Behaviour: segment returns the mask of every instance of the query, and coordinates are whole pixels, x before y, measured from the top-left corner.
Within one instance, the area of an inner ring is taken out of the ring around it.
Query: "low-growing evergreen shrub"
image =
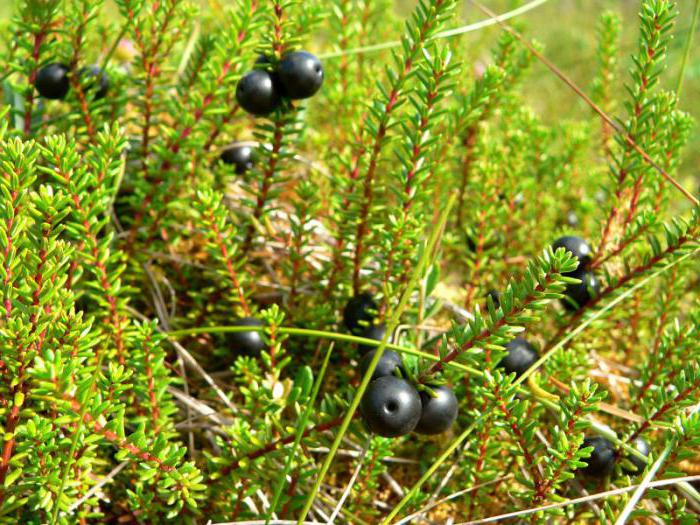
[[[419,0],[405,23],[389,0],[210,0],[17,0],[3,27],[0,161],[0,524],[119,523],[479,523],[488,518],[545,523],[698,522],[700,362],[698,260],[700,221],[696,189],[680,164],[694,121],[679,105],[700,3],[691,3],[678,82],[664,70],[679,8],[670,0],[641,0],[637,44],[629,73],[622,72],[622,18],[612,11],[599,14],[597,75],[579,87],[558,69],[518,16],[544,2],[531,1],[498,20],[483,6],[484,23],[464,27],[457,0]],[[561,107],[554,123],[542,118],[523,93],[535,62],[589,111],[579,118]],[[501,28],[490,55],[459,37],[487,25]]]

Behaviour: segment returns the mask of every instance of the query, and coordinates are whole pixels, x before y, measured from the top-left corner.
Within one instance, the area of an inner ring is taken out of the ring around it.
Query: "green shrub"
[[[549,65],[543,45],[524,36],[521,21],[506,21],[489,56],[446,31],[460,25],[457,0],[421,0],[404,24],[389,0],[213,0],[200,7],[182,0],[22,0],[5,24],[0,149],[0,523],[206,523],[233,522],[404,523],[421,515],[435,522],[476,520],[509,513],[537,523],[621,522],[653,516],[670,523],[696,523],[700,496],[691,483],[700,466],[698,246],[700,211],[680,167],[694,122],[678,105],[687,61],[676,79],[662,81],[678,7],[670,0],[641,1],[638,43],[629,74],[620,72],[622,19],[611,11],[599,15],[597,74],[580,90],[567,79],[556,88],[588,101],[581,117],[545,120],[530,106],[533,63]],[[403,366],[394,371],[415,386],[425,414],[440,385],[449,384],[459,404],[452,428],[435,436],[412,433],[391,439],[371,434],[357,409],[383,352],[358,364],[370,346],[400,353]],[[300,101],[282,94],[267,116],[249,116],[238,104],[237,87],[244,74],[256,68],[277,94],[292,81],[278,73],[287,54],[305,48],[319,54],[325,78],[319,93]],[[562,235],[579,235],[593,246],[587,261],[552,245]],[[519,366],[503,363],[517,335],[529,340]],[[358,322],[342,315],[350,298],[370,294],[355,306]],[[637,451],[639,437],[650,447],[648,455]],[[690,53],[693,24],[682,41]]]

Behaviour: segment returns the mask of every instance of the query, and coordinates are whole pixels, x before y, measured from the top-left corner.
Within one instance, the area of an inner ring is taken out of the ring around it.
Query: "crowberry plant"
[[[49,99],[63,99],[67,94],[70,88],[69,79],[69,68],[63,64],[53,63],[45,66],[36,73],[35,85],[36,89],[40,96]]]
[[[699,0],[598,1],[594,7],[537,0],[516,2],[437,0],[111,0],[15,0],[0,2],[2,90],[0,109],[0,525],[136,523],[367,523],[448,522],[614,523],[699,521],[700,351],[698,136],[692,113],[697,110]]]

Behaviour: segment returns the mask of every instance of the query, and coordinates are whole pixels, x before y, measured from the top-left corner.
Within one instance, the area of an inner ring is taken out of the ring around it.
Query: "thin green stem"
[[[110,48],[108,52],[103,59],[101,69],[104,70],[108,64],[119,45],[129,28],[131,20],[127,19],[122,29],[115,40],[113,44]]]
[[[329,360],[335,344],[331,342],[325,355],[321,368],[313,386],[311,396],[308,401],[305,409],[297,425],[295,440],[294,441],[287,457],[284,469],[282,474],[279,478],[275,489],[274,494],[266,520],[266,525],[269,524],[272,517],[275,512],[285,485],[287,476],[289,474],[295,453],[300,443],[309,417],[319,392],[322,381],[325,375]]]
[[[307,498],[298,519],[299,524],[303,523],[310,510],[314,500],[340,446],[342,440],[352,420],[376,367],[380,360],[388,343],[388,339],[398,324],[401,316],[408,304],[410,298],[431,259],[435,257],[435,253],[447,219],[455,201],[455,194],[452,194],[442,213],[438,224],[434,229],[425,247],[418,263],[404,291],[398,304],[388,317],[386,333],[366,371],[360,384],[356,391],[334,441],[331,446],[317,477],[316,481]]]
[[[682,58],[681,65],[676,88],[676,98],[680,100],[680,96],[685,75],[687,64],[690,56],[690,52],[692,48],[692,44],[694,36],[700,16],[700,0],[696,0],[694,11],[690,28],[685,44],[684,54]]]
[[[82,423],[84,417],[87,410],[87,405],[84,405],[79,415],[79,422],[71,441],[71,445],[64,469],[61,475],[61,481],[56,496],[51,521],[51,525],[55,525],[57,522],[60,509],[60,502],[65,486],[77,447],[78,439],[81,433]]]
[[[370,346],[380,346],[381,342],[374,339],[369,339],[353,335],[320,330],[289,327],[278,327],[277,329],[280,334],[292,336],[326,339]],[[185,329],[168,332],[166,335],[172,338],[204,334],[217,334],[256,331],[261,332],[265,330],[264,326],[210,326]],[[412,348],[391,343],[387,343],[386,348],[392,350],[416,356],[433,361],[439,361],[438,356]],[[484,372],[457,362],[451,361],[445,365],[462,371],[481,376]]]

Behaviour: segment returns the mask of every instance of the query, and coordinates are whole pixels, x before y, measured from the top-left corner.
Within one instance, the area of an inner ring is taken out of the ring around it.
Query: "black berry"
[[[346,305],[343,312],[343,321],[346,328],[352,333],[359,334],[363,330],[370,326],[376,315],[378,306],[370,294],[366,293],[362,293],[350,299]]]
[[[85,82],[85,91],[94,91],[93,99],[98,100],[104,98],[108,92],[110,83],[109,78],[105,71],[96,65],[92,65],[92,66],[81,68],[78,75],[82,77],[86,75],[88,78]]]
[[[297,51],[286,54],[280,62],[277,68],[277,74],[283,87],[286,96],[292,99],[304,99],[313,96],[320,88],[323,82],[324,77],[324,73],[322,65],[319,59],[314,55],[305,51]]]
[[[45,98],[57,100],[65,98],[69,90],[69,67],[59,63],[53,63],[45,66],[38,71],[35,81],[35,86],[40,95]]]
[[[614,467],[615,461],[615,450],[611,442],[602,437],[594,437],[590,438],[585,438],[581,448],[589,447],[593,447],[590,457],[583,459],[588,465],[581,470],[584,474],[595,477],[603,477],[611,473]]]
[[[384,437],[395,437],[407,434],[415,428],[421,416],[421,402],[420,397],[415,387],[405,380],[391,375],[378,378],[370,383],[360,403],[360,412],[368,428],[373,432]]]
[[[250,354],[258,354],[266,347],[261,333],[257,331],[243,331],[241,332],[234,332],[230,333],[229,341],[232,346],[232,350],[237,353]],[[252,317],[240,318],[231,324],[234,326],[262,326],[263,324],[261,320]]]
[[[406,375],[401,357],[394,351],[385,349],[372,375],[371,379],[374,380],[385,376],[394,375],[394,371],[398,368],[401,372],[401,376],[405,377]],[[360,363],[360,372],[361,376],[364,376],[377,350],[376,348],[365,354]]]
[[[634,455],[630,454],[627,457],[628,461],[632,464],[632,467],[623,469],[625,474],[631,475],[635,475],[643,472],[646,467],[647,463],[643,460]],[[632,444],[633,448],[640,452],[643,456],[648,457],[650,452],[650,448],[648,443],[644,438],[638,437]]]
[[[278,107],[280,100],[279,91],[275,84],[273,77],[269,72],[259,69],[255,69],[245,74],[239,81],[236,90],[236,98],[240,106],[249,113],[255,115],[266,115],[270,113]]]
[[[420,393],[422,408],[421,416],[415,430],[416,433],[431,435],[439,434],[449,429],[455,421],[458,411],[458,402],[452,390],[445,385],[435,386],[428,385],[437,397],[431,396],[428,392],[422,391]]]
[[[357,335],[364,338],[371,339],[378,341],[382,341],[386,333],[386,326],[382,323],[377,324],[373,324],[365,328],[358,331]],[[370,351],[377,347],[368,345],[361,344],[357,346],[361,352],[365,352]],[[389,342],[391,342],[391,338],[389,338]]]
[[[491,298],[494,305],[494,308],[497,309],[500,307],[500,296],[501,296],[500,292],[499,292],[495,290],[490,290],[486,295],[487,299],[489,297]]]
[[[255,149],[252,145],[239,144],[235,144],[232,146],[227,148],[221,153],[220,158],[223,163],[235,166],[235,173],[240,175],[245,173],[253,167],[255,159]]]
[[[520,337],[516,337],[505,346],[508,353],[500,362],[498,366],[504,368],[508,374],[515,373],[518,377],[524,373],[538,360],[539,356],[533,345],[526,340]]]
[[[593,297],[598,295],[600,291],[600,282],[596,275],[589,271],[581,270],[577,270],[566,275],[578,279],[582,282],[575,284],[568,284],[564,293],[567,296],[561,301],[567,310],[574,311],[587,304]]]
[[[466,242],[468,251],[473,252],[475,252],[477,248],[476,244],[472,236],[468,235],[466,237]]]
[[[552,245],[552,249],[555,251],[559,248],[563,248],[567,251],[571,252],[579,261],[578,269],[585,269],[590,264],[592,256],[592,251],[590,246],[586,241],[579,237],[575,236],[563,236],[556,240]]]

